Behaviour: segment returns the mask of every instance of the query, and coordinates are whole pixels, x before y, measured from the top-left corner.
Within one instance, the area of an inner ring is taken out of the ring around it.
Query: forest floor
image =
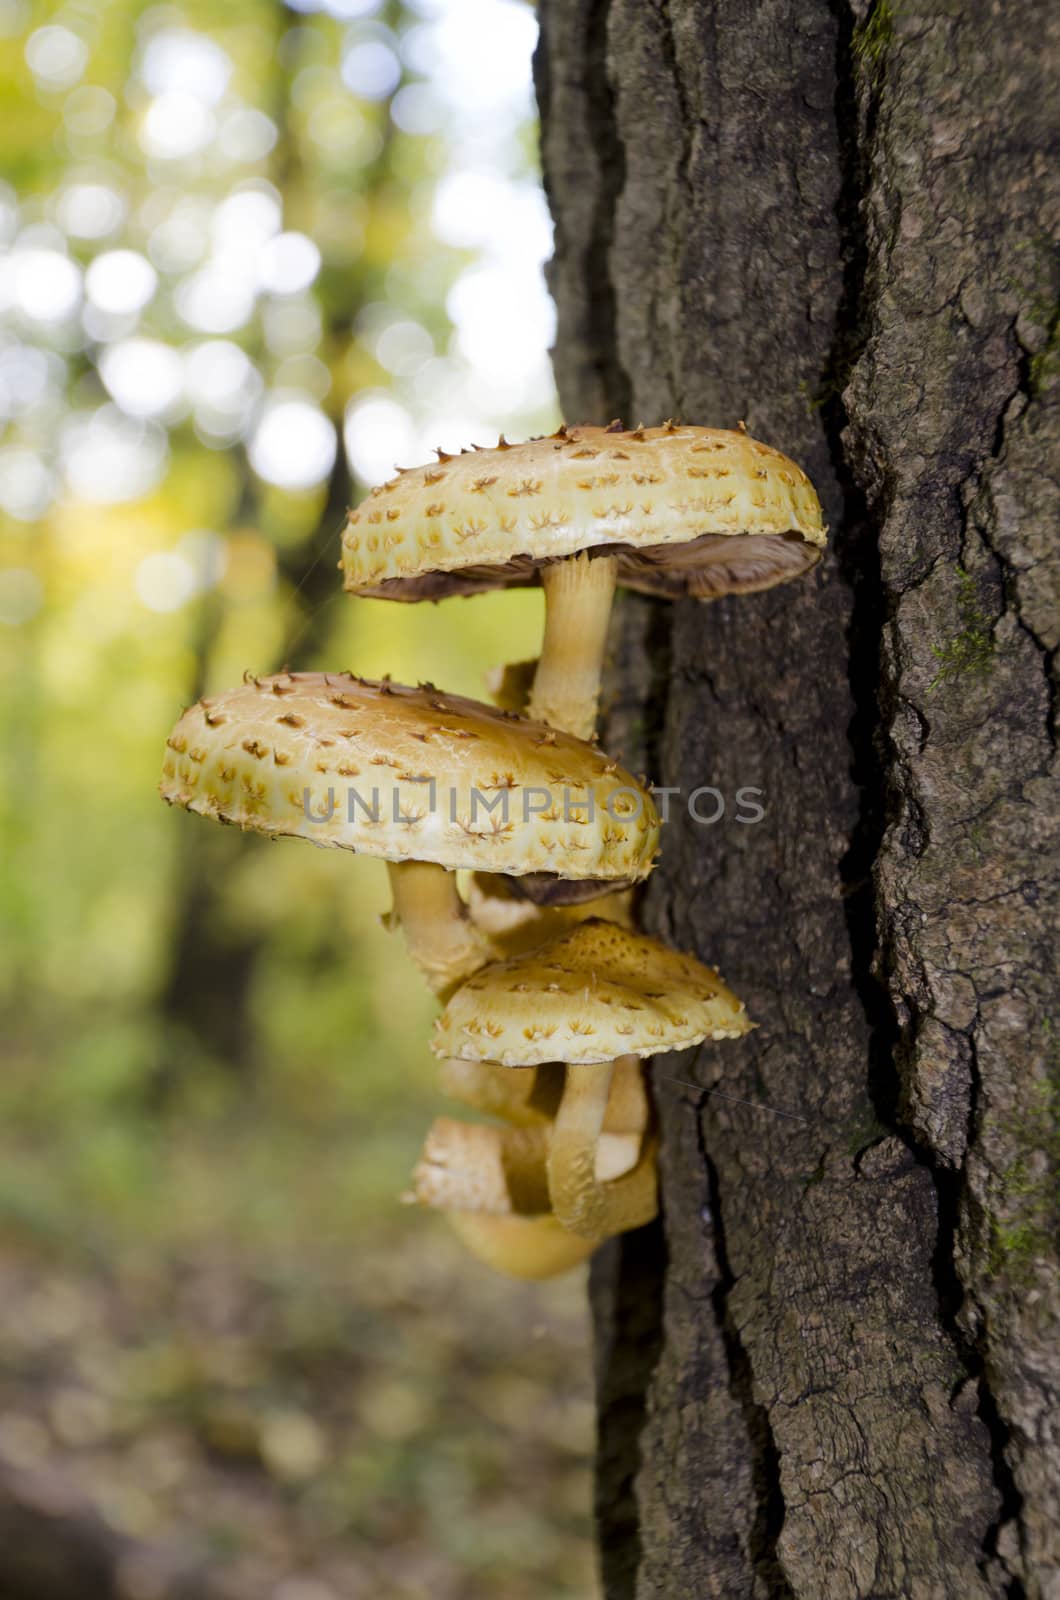
[[[587,1314],[581,1273],[542,1286],[510,1283],[470,1260],[440,1218],[397,1205],[369,1205],[360,1226],[344,1202],[327,1230],[315,1222],[328,1178],[327,1155],[302,1151],[303,1184],[291,1181],[282,1228],[184,1227],[168,1160],[154,1196],[127,1196],[119,1227],[106,1209],[85,1222],[61,1187],[44,1225],[11,1177],[27,1167],[23,1149],[0,1187],[0,1592],[14,1600],[453,1600],[586,1600],[594,1591],[589,1533],[592,1421]],[[231,1151],[183,1151],[185,1171],[223,1162],[231,1197],[255,1182],[249,1148],[267,1129],[242,1133]]]

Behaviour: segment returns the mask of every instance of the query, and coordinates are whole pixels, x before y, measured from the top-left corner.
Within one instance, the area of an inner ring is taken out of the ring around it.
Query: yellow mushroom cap
[[[529,1280],[546,1279],[570,1270],[588,1258],[596,1247],[596,1241],[571,1234],[550,1214],[535,1216],[510,1215],[506,1216],[457,1211],[447,1213],[448,1220],[469,1251],[490,1267],[512,1277]]]
[[[650,938],[609,922],[592,920],[581,923],[563,938],[515,958],[483,967],[456,990],[435,1024],[432,1049],[438,1056],[499,1063],[505,1066],[530,1066],[549,1061],[572,1063],[606,1062],[625,1054],[648,1056],[695,1045],[705,1039],[738,1038],[751,1027],[744,1007],[713,969]]]
[[[536,583],[541,564],[584,551],[614,554],[619,583],[652,595],[707,597],[765,589],[805,572],[818,561],[827,537],[818,498],[806,474],[791,460],[742,432],[671,424],[655,428],[571,426],[548,438],[440,457],[434,465],[406,470],[371,493],[349,516],[343,535],[342,566],[348,591],[409,601]]]
[[[394,861],[410,860],[517,875],[543,873],[563,879],[631,880],[648,875],[658,844],[659,819],[650,795],[625,771],[592,746],[549,728],[425,686],[417,689],[356,679],[351,674],[285,673],[256,679],[197,703],[182,714],[168,740],[160,793],[171,804],[266,834],[296,836]]]

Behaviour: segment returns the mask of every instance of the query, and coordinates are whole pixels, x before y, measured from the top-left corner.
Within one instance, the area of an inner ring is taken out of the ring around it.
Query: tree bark
[[[1050,112],[1057,15],[1042,3],[800,4],[779,0],[543,0],[537,70],[546,183],[556,223],[557,375],[566,419],[745,423],[803,464],[822,494],[832,553],[809,581],[707,606],[624,599],[617,614],[607,743],[665,785],[717,787],[728,809],[713,828],[694,823],[677,800],[642,911],[649,930],[718,964],[761,1027],[746,1040],[658,1061],[653,1079],[662,1132],[662,1223],[603,1251],[593,1273],[601,1425],[597,1509],[607,1598],[1060,1596],[1060,1299],[1056,1246],[1059,1076],[1054,1019],[1057,823],[1053,661],[1058,625],[1055,450],[1058,435],[1056,126]],[[753,827],[733,820],[737,789],[761,788],[767,816]]]

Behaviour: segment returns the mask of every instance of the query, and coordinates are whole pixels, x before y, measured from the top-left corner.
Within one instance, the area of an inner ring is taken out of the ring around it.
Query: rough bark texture
[[[677,802],[643,912],[651,930],[718,963],[761,1026],[748,1040],[658,1062],[655,1089],[663,1136],[663,1227],[605,1251],[595,1271],[601,1442],[598,1505],[607,1600],[720,1596],[1060,1596],[1060,1306],[1056,1243],[1059,1074],[1053,1011],[1057,848],[1053,665],[1058,619],[1055,128],[1049,122],[1057,27],[1046,4],[827,5],[823,0],[545,0],[538,68],[546,181],[556,222],[557,374],[567,419],[737,423],[793,454],[822,490],[833,553],[810,582],[705,607],[624,600],[618,615],[608,743],[667,785],[718,787],[729,809],[713,828],[693,824]],[[764,790],[765,820],[735,823],[736,790]]]

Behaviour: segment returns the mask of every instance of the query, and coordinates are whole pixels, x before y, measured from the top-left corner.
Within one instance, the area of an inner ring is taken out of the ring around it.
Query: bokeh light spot
[[[142,123],[140,133],[141,144],[148,155],[164,160],[179,160],[194,154],[210,142],[215,132],[215,120],[212,113],[202,100],[188,93],[166,93],[152,101]]]
[[[57,249],[31,248],[17,251],[11,259],[13,267],[13,301],[26,317],[34,321],[49,323],[62,321],[76,310],[81,298],[81,272],[77,265]]]
[[[125,220],[126,206],[123,196],[111,186],[96,182],[77,182],[69,185],[60,193],[56,206],[56,217],[64,232],[70,237],[88,240],[104,238],[117,230]]]
[[[232,73],[232,62],[223,48],[212,39],[188,29],[163,29],[151,38],[144,53],[141,70],[143,81],[152,95],[180,94],[192,97],[213,106],[222,98]]]
[[[363,484],[372,487],[392,478],[396,466],[418,465],[424,458],[411,415],[396,399],[382,392],[373,392],[361,396],[348,407],[344,425],[344,441],[351,468]]]
[[[156,552],[144,557],[137,566],[134,581],[136,593],[143,604],[153,612],[166,613],[176,611],[194,595],[198,586],[194,566],[182,555],[172,552]]]
[[[149,261],[138,252],[126,249],[104,252],[91,263],[86,273],[85,286],[88,298],[101,311],[109,315],[120,316],[138,312],[151,300],[157,287],[157,274]]]
[[[394,51],[382,40],[368,39],[354,44],[343,57],[341,72],[343,81],[352,92],[365,99],[374,100],[385,99],[401,81],[401,65]]]
[[[112,403],[90,413],[73,414],[63,429],[60,448],[67,486],[71,493],[91,503],[106,504],[128,502],[142,497],[155,487],[163,475],[168,454],[165,431],[155,423],[128,418]]]
[[[14,521],[33,522],[42,516],[50,504],[54,494],[53,476],[39,455],[31,449],[16,445],[11,445],[0,449],[0,506]]]
[[[126,414],[137,417],[171,417],[179,407],[184,388],[184,364],[179,353],[170,346],[158,340],[139,336],[118,341],[103,351],[100,360],[100,373],[108,392]]]
[[[25,49],[25,59],[33,75],[48,89],[63,89],[72,87],[82,77],[89,58],[88,47],[82,39],[69,28],[55,23],[36,29],[28,38]]]
[[[253,436],[248,451],[252,468],[267,482],[291,491],[305,490],[316,486],[328,476],[336,459],[337,444],[334,426],[320,409],[306,400],[294,398],[269,402]]]
[[[308,289],[317,276],[321,265],[321,256],[318,246],[304,234],[292,231],[279,234],[268,242],[261,253],[258,272],[260,287],[274,294],[287,295]]]

